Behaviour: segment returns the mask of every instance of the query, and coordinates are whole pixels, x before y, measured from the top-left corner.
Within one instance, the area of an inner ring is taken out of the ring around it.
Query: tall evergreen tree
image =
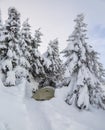
[[[0,57],[1,61],[2,59],[5,55],[6,50],[6,46],[4,45],[5,33],[4,34],[5,30],[4,32],[4,26],[2,20],[1,13],[1,9],[0,11]]]
[[[0,12],[0,42],[2,37],[3,31],[3,25],[1,15],[1,9]]]
[[[5,39],[6,53],[4,59],[2,63],[2,70],[4,74],[5,72],[6,82],[5,80],[5,85],[10,86],[15,85],[15,75],[13,71],[13,70],[16,66],[18,63],[19,58],[20,54],[19,43],[19,37],[20,37],[19,33],[20,29],[20,13],[14,8],[9,8],[8,11],[8,18],[6,22],[4,27],[5,29]],[[13,78],[11,81],[12,76]]]
[[[30,70],[30,66],[31,68],[30,63],[32,59],[31,54],[32,48],[31,43],[32,45],[32,38],[30,30],[30,26],[31,27],[28,22],[28,20],[27,18],[25,22],[23,22],[23,23],[20,35],[21,35],[20,38],[20,43],[21,57],[19,61],[20,61],[20,65],[21,65],[27,69]]]
[[[20,29],[20,13],[14,8],[9,8],[8,11],[8,18],[6,22],[5,27],[7,32],[5,33],[7,33],[5,41],[7,46],[7,50],[8,48],[7,53],[11,51],[11,53],[13,53],[12,59],[13,61],[12,65],[13,63],[13,68],[17,63],[17,61],[18,57],[16,57],[20,55],[19,45],[19,41],[20,33],[19,35]]]
[[[81,15],[77,15],[77,17],[74,21],[76,22],[75,28],[73,32],[69,37],[68,42],[69,42],[67,47],[62,51],[67,59],[65,63],[66,70],[67,69],[69,69],[71,80],[69,86],[70,90],[66,99],[66,102],[71,105],[72,104],[76,105],[78,108],[83,109],[88,109],[90,104],[91,104],[97,107],[101,107],[101,108],[105,109],[105,90],[103,86],[101,81],[98,77],[102,76],[101,69],[93,67],[98,65],[96,64],[99,63],[98,58],[97,60],[96,54],[92,55],[95,51],[93,51],[92,47],[87,44],[86,39],[87,39],[86,34],[86,26],[87,26],[84,22],[84,18],[83,14],[79,14]],[[94,58],[94,62],[93,60]],[[98,76],[97,74],[98,72]]]
[[[32,38],[30,30],[30,26],[28,22],[28,19],[27,19],[23,22],[21,31],[19,32],[20,34],[18,41],[19,39],[18,47],[19,45],[19,52],[20,56],[19,54],[18,65],[14,68],[16,69],[14,69],[17,80],[18,81],[23,80],[24,77],[25,79],[25,81],[29,81],[30,83],[30,73],[31,67],[30,62],[32,58],[31,57],[30,50],[32,50],[31,45]]]
[[[62,79],[63,72],[63,68],[61,58],[60,60],[59,54],[58,43],[59,43],[57,39],[56,39],[52,41],[50,41],[50,42],[48,46],[48,47],[47,51],[44,55],[46,59],[46,71],[47,77],[51,78],[53,82],[54,81],[58,81]]]
[[[32,44],[32,53],[31,51],[32,61],[31,65],[32,67],[32,73],[34,77],[44,77],[45,75],[44,67],[43,64],[44,60],[38,49],[38,48],[40,45],[39,44],[41,43],[41,39],[42,33],[41,34],[40,29],[39,29],[35,31],[35,33]]]
[[[38,46],[39,48],[41,41],[42,43],[41,38],[43,35],[40,30],[40,28],[36,30],[35,29],[35,33],[33,41],[34,41],[33,47],[37,49],[38,49]]]

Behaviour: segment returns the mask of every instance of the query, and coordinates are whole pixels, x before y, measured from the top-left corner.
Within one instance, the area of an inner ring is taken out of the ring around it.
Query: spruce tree
[[[42,33],[41,34],[40,29],[39,29],[35,31],[35,33],[32,44],[32,52],[31,50],[32,61],[31,65],[32,69],[31,71],[33,76],[36,78],[36,77],[40,78],[38,77],[44,77],[45,75],[44,64],[43,66],[44,59],[40,53],[38,49],[38,46],[39,48],[41,41],[42,43],[41,39]]]
[[[20,36],[20,45],[19,43],[21,52],[21,57],[19,61],[20,61],[20,65],[27,69],[28,70],[32,69],[30,68],[31,66],[30,65],[31,59],[32,61],[31,54],[32,48],[31,44],[32,42],[32,38],[30,30],[31,30],[30,27],[31,27],[28,22],[28,19],[25,19],[27,20],[23,22],[21,31]]]
[[[6,52],[4,59],[2,63],[2,71],[5,75],[6,80],[5,81],[5,85],[7,86],[11,86],[15,85],[15,75],[14,77],[15,73],[14,75],[15,72],[13,70],[16,66],[17,64],[18,66],[18,62],[20,54],[19,44],[19,40],[20,34],[19,36],[20,26],[20,13],[14,8],[9,8],[8,11],[8,18],[6,22],[4,27],[5,29],[5,38],[4,42],[6,47],[6,51],[5,54]]]
[[[15,73],[16,77],[18,80],[23,80],[21,79],[25,78],[25,80],[29,82],[31,81],[30,79],[31,75],[30,70],[31,72],[31,64],[30,64],[32,61],[31,50],[32,52],[32,45],[31,47],[32,42],[31,29],[30,29],[31,27],[29,23],[29,19],[27,19],[23,22],[22,27],[20,33],[19,42],[20,56],[18,61],[18,65],[15,69]]]
[[[2,40],[3,30],[4,29],[1,16],[1,9],[0,12],[0,42]]]
[[[4,43],[5,35],[4,26],[2,20],[1,13],[1,9],[0,11],[0,60],[2,60],[5,55],[6,49],[6,47]]]
[[[33,42],[34,40],[33,48],[39,49],[38,48],[38,46],[39,48],[41,41],[42,43],[41,38],[43,35],[40,30],[40,28],[36,30],[35,31],[34,37]]]
[[[59,52],[58,45],[59,43],[57,39],[56,39],[52,41],[51,40],[48,46],[47,52],[44,54],[45,60],[46,58],[46,63],[45,68],[48,79],[51,79],[53,81],[60,81],[62,78],[63,73],[63,69],[62,62],[59,56]]]
[[[5,33],[7,33],[5,41],[7,45],[7,50],[8,48],[7,55],[9,51],[10,53],[11,51],[11,55],[13,59],[12,60],[13,67],[15,67],[15,65],[16,65],[18,61],[16,60],[18,60],[18,56],[20,56],[19,41],[20,33],[19,35],[20,29],[20,13],[14,8],[9,8],[8,11],[8,18],[5,24],[5,28],[7,32]]]
[[[101,108],[105,109],[105,90],[103,85],[101,81],[98,77],[100,77],[102,76],[101,69],[93,67],[98,65],[96,64],[99,63],[99,62],[95,54],[93,55],[91,54],[95,52],[92,48],[92,47],[87,44],[86,39],[87,41],[86,30],[87,32],[86,27],[87,26],[84,22],[84,15],[82,14],[79,15],[76,16],[78,17],[74,20],[76,23],[75,28],[72,34],[70,35],[68,40],[67,41],[69,42],[67,47],[62,51],[67,59],[65,63],[65,66],[66,70],[68,69],[70,73],[69,74],[71,78],[71,80],[68,86],[70,89],[66,99],[66,102],[71,105],[73,104],[79,108],[80,109],[88,109],[90,104],[97,107],[101,107]],[[94,62],[93,60],[94,58]]]

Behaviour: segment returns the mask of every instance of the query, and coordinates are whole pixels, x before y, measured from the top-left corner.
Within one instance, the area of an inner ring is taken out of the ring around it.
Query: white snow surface
[[[13,87],[5,88],[7,87],[0,87],[0,130],[105,130],[105,122],[104,124],[105,118],[105,111],[103,110],[92,108],[88,111],[84,110],[81,111],[74,107],[67,104],[66,104],[64,100],[67,95],[68,91],[69,91],[67,87],[56,89],[55,96],[55,97],[50,100],[46,101],[36,101],[30,97],[27,93],[27,91],[31,90],[27,84],[27,87],[23,87],[28,83],[26,83],[25,79],[23,79],[20,85]]]

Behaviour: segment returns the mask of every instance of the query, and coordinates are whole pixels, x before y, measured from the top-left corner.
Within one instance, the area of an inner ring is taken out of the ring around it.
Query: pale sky
[[[40,51],[42,52],[42,53],[46,51],[47,46],[50,40],[57,38],[59,39],[59,44],[60,50],[64,49],[67,44],[66,39],[67,41],[68,36],[72,33],[74,25],[75,25],[73,21],[75,19],[76,15],[80,13],[84,13],[85,17],[85,21],[88,25],[88,30],[89,44],[91,44],[95,50],[97,50],[101,55],[100,54],[101,61],[104,65],[104,69],[105,67],[105,57],[104,59],[105,53],[105,6],[105,0],[0,0],[0,6],[2,13],[3,20],[5,20],[7,19],[8,9],[9,7],[13,6],[17,8],[17,9],[21,14],[21,22],[22,22],[28,18],[30,19],[29,21],[31,26],[32,32],[33,33],[35,29],[36,29],[40,27],[43,34],[43,43],[41,43]]]

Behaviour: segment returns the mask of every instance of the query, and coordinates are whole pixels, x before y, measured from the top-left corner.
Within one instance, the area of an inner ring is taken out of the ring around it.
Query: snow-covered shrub
[[[12,71],[8,71],[6,77],[5,85],[8,86],[15,86],[15,82],[16,80],[15,76],[15,72],[11,70]]]
[[[5,72],[10,71],[12,70],[12,63],[10,59],[6,59],[6,60],[2,62],[1,69],[3,73],[7,73]]]
[[[14,70],[16,78],[21,80],[21,79],[25,78],[29,81],[30,81],[29,76],[29,72],[24,68],[20,66],[17,66]]]

